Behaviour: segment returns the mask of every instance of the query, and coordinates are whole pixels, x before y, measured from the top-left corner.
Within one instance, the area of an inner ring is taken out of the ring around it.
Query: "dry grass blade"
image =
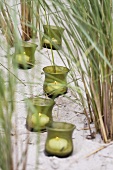
[[[91,81],[91,86],[94,97],[95,102],[97,107],[99,117],[100,125],[102,136],[104,141],[107,142],[108,141],[106,132],[104,124],[102,117],[101,108],[100,101],[98,96],[99,95],[95,93],[97,92],[95,92],[92,80]]]
[[[25,86],[27,85],[24,83],[13,73],[6,67],[1,63],[0,64],[2,67],[3,67],[10,73],[19,81]]]
[[[38,2],[25,0],[23,0],[25,1],[21,0],[21,16],[20,18],[22,30],[22,39],[26,41],[30,40],[32,38],[36,38],[37,34],[37,29],[39,26],[39,7]]]
[[[32,32],[31,28],[27,25],[30,24],[31,20],[30,7],[30,3],[27,2],[29,1],[23,0],[25,1],[21,0],[21,19],[22,33],[22,39],[26,41],[30,40]]]
[[[87,158],[91,156],[104,149],[108,147],[113,144],[112,141],[110,144],[103,146],[102,146],[96,150],[84,157],[85,158]]]
[[[9,13],[10,13],[6,3],[4,0],[4,5],[2,1],[0,4],[1,12],[1,21],[0,21],[3,25],[2,26],[2,31],[6,38],[6,39],[10,46],[13,46],[14,44],[14,27],[11,17]]]

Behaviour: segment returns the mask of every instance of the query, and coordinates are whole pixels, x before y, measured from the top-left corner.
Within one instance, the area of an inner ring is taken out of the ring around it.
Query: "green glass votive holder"
[[[51,156],[66,157],[72,154],[73,150],[72,134],[74,129],[75,129],[75,125],[69,123],[61,122],[50,122],[52,123],[47,124],[46,128],[47,130],[47,137],[45,145],[45,154],[49,156]]]
[[[17,48],[15,50],[15,56],[16,54],[15,59],[15,61],[17,64],[19,68],[25,69],[29,69],[33,67],[35,63],[35,56],[34,56],[36,48],[37,48],[37,45],[33,43],[29,42],[22,42],[22,43],[19,48],[17,45]]]
[[[48,67],[44,67],[43,70],[45,74],[45,78],[43,86],[43,89],[44,91],[49,97],[54,98],[58,96],[66,93],[67,91],[67,79],[66,81],[67,74],[69,71],[70,70],[66,67],[60,66],[46,66]]]
[[[52,115],[52,110],[55,103],[53,99],[45,98],[41,98],[37,97],[39,98],[33,98],[29,99],[28,109],[28,113],[26,121],[26,126],[28,130],[33,131],[45,131],[46,129],[46,124],[47,124],[53,120]]]
[[[61,48],[62,44],[62,37],[64,30],[62,27],[50,25],[43,25],[44,31],[44,35],[42,39],[42,46],[46,48],[53,49],[57,50]]]

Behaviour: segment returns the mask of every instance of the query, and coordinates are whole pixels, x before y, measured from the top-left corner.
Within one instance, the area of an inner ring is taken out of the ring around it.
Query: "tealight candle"
[[[48,39],[44,39],[44,42],[42,43],[49,44],[50,44],[50,41]]]
[[[29,56],[27,56],[25,52],[22,54],[17,54],[16,56],[16,60],[18,64],[23,64],[29,62]]]
[[[39,127],[42,127],[46,125],[49,121],[49,117],[46,115],[41,113],[37,114],[35,114],[37,113],[33,114],[31,120],[33,124],[34,127],[39,125]]]
[[[48,144],[50,148],[57,151],[61,151],[65,150],[68,146],[68,141],[67,140],[62,138],[56,137],[57,138],[53,138],[49,140],[49,144]]]
[[[58,40],[54,38],[52,38],[52,42],[58,44]]]
[[[55,93],[56,90],[60,90],[58,91],[61,92],[63,91],[63,84],[59,83],[56,81],[52,82],[54,83],[48,83],[47,86],[46,91],[47,89],[48,93],[52,93],[54,91]]]
[[[58,44],[58,40],[54,38],[50,39],[52,40],[44,39],[43,43],[45,44],[49,44],[51,47],[52,43],[54,43]]]

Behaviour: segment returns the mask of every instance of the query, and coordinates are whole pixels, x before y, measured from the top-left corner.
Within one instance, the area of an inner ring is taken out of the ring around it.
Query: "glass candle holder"
[[[17,64],[19,68],[25,69],[29,69],[33,67],[35,63],[35,56],[34,56],[36,48],[37,48],[37,45],[33,43],[27,42],[23,42],[19,49],[17,48],[15,51],[16,54],[15,59]]]
[[[50,122],[52,123],[47,124],[46,128],[47,130],[47,137],[45,145],[45,154],[49,156],[51,156],[66,157],[72,154],[73,150],[72,134],[74,129],[75,129],[75,125],[69,123],[61,122]]]
[[[47,98],[49,99],[41,98],[37,97],[39,98],[33,98],[28,101],[32,104],[33,107],[29,107],[30,105],[28,107],[29,109],[28,110],[29,112],[27,116],[26,122],[26,126],[28,130],[33,131],[45,131],[46,129],[46,124],[52,121],[52,110],[55,103],[54,100]]]
[[[66,93],[67,91],[67,82],[66,78],[67,74],[69,71],[70,70],[66,67],[60,66],[46,66],[48,67],[44,67],[43,70],[45,74],[45,78],[43,88],[44,92],[50,97],[54,98],[58,96]]]
[[[61,27],[49,25],[43,25],[44,31],[44,35],[42,39],[42,46],[50,49],[54,49],[57,50],[61,48],[62,44],[62,37],[64,29]]]

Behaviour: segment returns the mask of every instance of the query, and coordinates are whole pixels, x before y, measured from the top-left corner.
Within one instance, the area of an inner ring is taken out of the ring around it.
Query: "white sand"
[[[18,78],[27,86],[24,86],[21,82],[17,81],[18,82],[17,87],[15,90],[16,93],[15,98],[15,102],[16,106],[12,121],[13,122],[12,139],[13,144],[14,148],[14,158],[15,162],[20,160],[22,157],[22,152],[26,145],[29,139],[28,149],[27,170],[33,170],[37,169],[42,170],[83,170],[113,170],[113,145],[108,146],[95,154],[91,154],[103,146],[106,146],[101,139],[100,135],[97,134],[95,139],[91,140],[86,139],[86,136],[89,135],[89,130],[84,130],[84,128],[88,128],[87,125],[87,121],[84,114],[80,114],[83,112],[82,108],[75,103],[70,101],[66,96],[72,99],[73,97],[69,88],[68,92],[65,96],[61,96],[55,99],[56,104],[53,110],[53,119],[56,121],[63,121],[75,124],[76,128],[73,133],[73,140],[74,150],[72,155],[67,158],[58,158],[54,156],[50,157],[45,156],[44,151],[45,142],[47,133],[46,132],[39,134],[34,132],[30,132],[25,128],[27,114],[26,107],[24,100],[25,98],[38,95],[43,95],[43,89],[42,89],[44,77],[42,68],[48,65],[51,65],[48,54],[49,54],[51,58],[50,50],[42,49],[40,54],[37,50],[35,54],[36,63],[35,67],[29,70],[22,70],[18,69]],[[2,35],[0,35],[2,48],[0,48],[0,59],[1,63],[7,66],[7,60],[5,50],[5,41]],[[54,51],[55,61],[56,65],[63,65],[63,64],[56,51]],[[0,65],[0,70],[3,70],[4,76],[6,80],[7,85],[7,70]],[[18,144],[16,145],[15,128],[18,133]],[[20,163],[19,170],[22,170],[22,166]],[[11,63],[10,68],[12,72],[12,65]],[[92,131],[94,130],[92,124]],[[91,155],[88,157],[86,156]],[[37,164],[36,162],[37,159]]]

